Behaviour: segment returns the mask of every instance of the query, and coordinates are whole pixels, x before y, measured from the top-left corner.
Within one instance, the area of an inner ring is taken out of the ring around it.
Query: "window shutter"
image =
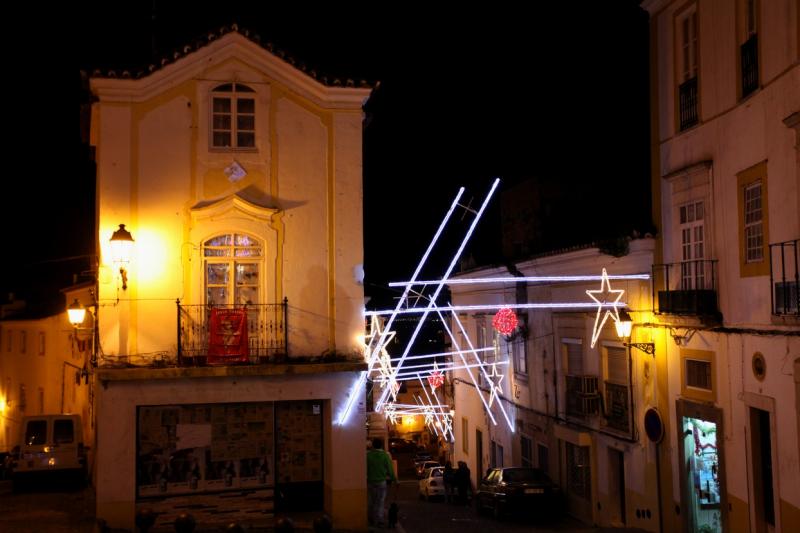
[[[607,380],[611,382],[623,384],[627,383],[627,357],[625,348],[617,347],[606,347],[607,357]]]
[[[571,375],[583,375],[583,359],[582,344],[578,343],[564,343],[567,351],[567,373]]]

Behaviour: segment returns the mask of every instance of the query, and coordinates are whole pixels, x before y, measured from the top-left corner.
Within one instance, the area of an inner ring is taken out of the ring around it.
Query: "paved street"
[[[474,506],[450,504],[441,500],[425,501],[418,498],[418,482],[413,470],[410,454],[397,454],[401,480],[400,484],[391,488],[387,503],[396,501],[399,508],[399,524],[395,530],[374,529],[375,533],[406,533],[429,532],[441,533],[540,532],[618,532],[635,530],[589,528],[567,516],[551,522],[531,520],[507,519],[501,521],[477,513]],[[46,490],[39,489],[13,493],[9,481],[0,481],[0,531],[11,533],[97,533],[94,515],[94,493],[92,488],[73,489],[68,486],[49,486]],[[298,531],[310,532],[313,519],[318,513],[300,513],[291,515]],[[247,533],[267,533],[273,530],[262,523],[257,527],[244,528]],[[194,533],[221,532],[220,527],[204,527],[200,523]],[[159,528],[162,533],[172,530]]]

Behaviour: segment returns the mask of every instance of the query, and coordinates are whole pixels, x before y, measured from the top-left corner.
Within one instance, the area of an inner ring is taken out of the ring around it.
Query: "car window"
[[[518,482],[522,482],[545,483],[550,481],[541,470],[530,468],[513,468],[511,469],[505,469],[502,475],[504,481],[509,483]]]
[[[37,445],[46,443],[47,425],[47,420],[34,420],[27,423],[25,437],[25,443],[28,445]]]
[[[74,432],[72,420],[63,420],[54,420],[54,443],[59,444],[72,443],[74,440]]]
[[[442,477],[443,475],[443,470],[440,468],[433,468],[435,469],[431,469],[431,476],[429,477]]]
[[[499,479],[500,475],[500,471],[498,470],[492,470],[488,476],[487,477],[487,482],[490,483],[497,483]]]

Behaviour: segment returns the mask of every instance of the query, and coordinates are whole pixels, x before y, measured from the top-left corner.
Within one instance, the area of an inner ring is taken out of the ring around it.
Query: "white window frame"
[[[744,188],[744,220],[745,258],[745,263],[760,263],[764,261],[764,231],[763,224],[764,220],[763,199],[763,185],[760,179],[746,185]],[[757,199],[752,196],[748,199],[748,195],[757,189],[758,193]],[[748,220],[749,216],[753,219]]]
[[[696,262],[705,259],[706,244],[705,215],[705,200],[693,200],[679,206],[678,211],[679,232],[681,241],[681,277],[680,286],[682,290],[695,290],[705,288],[705,264]]]
[[[203,242],[202,252],[203,256],[203,286],[204,302],[209,305],[209,286],[221,288],[225,288],[227,295],[225,302],[212,302],[219,305],[250,304],[259,304],[263,302],[264,294],[264,265],[265,243],[260,239],[244,232],[229,231],[211,236]],[[258,269],[258,280],[257,284],[237,283],[237,272],[238,266],[256,265]],[[228,281],[224,284],[219,283],[209,285],[208,278],[209,267],[213,264],[225,264],[228,268]],[[238,302],[239,289],[245,287],[255,287],[258,301]],[[227,245],[212,246],[207,244],[214,239],[230,235],[231,244]],[[235,252],[246,249],[260,249],[259,254],[250,256],[237,256]],[[239,235],[252,240],[254,244],[248,245],[237,245],[236,240]],[[207,253],[215,250],[224,252],[228,255],[219,255],[208,256]]]
[[[679,16],[677,27],[679,42],[679,62],[680,82],[682,83],[697,76],[698,64],[698,52],[697,45],[698,37],[696,4],[692,4]]]
[[[255,90],[248,85],[236,82],[232,82],[214,86],[210,91],[209,100],[209,145],[211,150],[229,150],[256,151],[256,124],[257,94]],[[252,136],[252,144],[240,144],[239,134],[248,134]],[[229,144],[217,143],[215,133],[228,135]],[[215,101],[227,102],[228,110],[217,109]],[[216,118],[223,120],[226,116],[229,120],[228,127],[214,122]],[[240,120],[252,120],[251,128],[246,128],[241,125]],[[252,101],[252,110],[242,110],[245,101]]]

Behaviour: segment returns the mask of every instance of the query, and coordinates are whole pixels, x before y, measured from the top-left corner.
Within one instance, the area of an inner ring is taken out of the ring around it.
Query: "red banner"
[[[210,320],[210,333],[208,353],[208,364],[225,364],[241,362],[248,362],[249,358],[247,326],[247,315],[245,309],[222,309],[212,308]]]

